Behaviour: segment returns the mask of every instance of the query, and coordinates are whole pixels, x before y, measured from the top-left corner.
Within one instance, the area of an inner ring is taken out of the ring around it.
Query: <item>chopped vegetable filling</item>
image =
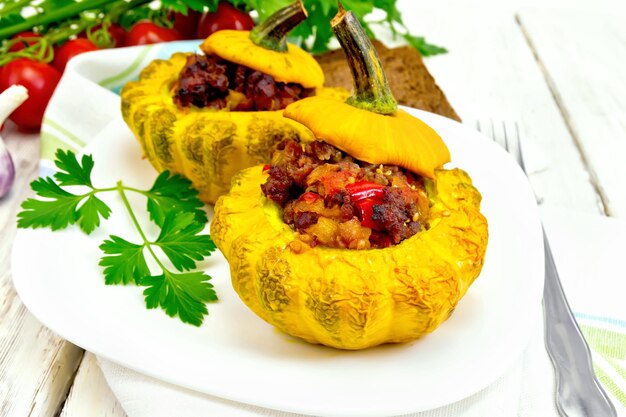
[[[185,65],[181,71],[175,89],[174,101],[180,106],[185,107],[194,106],[204,108],[221,109],[227,107],[235,111],[268,111],[284,109],[288,105],[300,99],[314,95],[315,88],[304,88],[301,84],[277,82],[272,76],[226,60],[214,55],[190,55]]]
[[[279,204],[283,209],[283,220],[299,233],[300,239],[312,246],[320,245],[332,247],[356,249],[382,248],[399,243],[427,227],[429,201],[423,178],[398,166],[369,164],[352,158],[331,145],[321,141],[312,142],[304,147],[292,139],[280,144],[268,169],[264,167],[269,176],[266,182],[260,187],[267,198]]]

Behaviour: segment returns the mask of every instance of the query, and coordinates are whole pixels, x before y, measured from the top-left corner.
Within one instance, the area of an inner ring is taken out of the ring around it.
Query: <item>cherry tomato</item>
[[[60,72],[56,70],[53,66],[23,58],[19,58],[8,63],[0,69],[0,91],[3,91],[10,86],[16,84],[20,84],[27,88],[29,97],[20,107],[13,112],[9,118],[19,127],[24,130],[38,130],[41,125],[45,109],[61,77]]]
[[[182,36],[174,29],[170,29],[159,26],[149,21],[140,21],[133,25],[127,34],[125,44],[127,46],[143,45],[156,43],[183,40]]]
[[[31,31],[25,31],[15,35],[10,39],[29,38],[39,38],[42,36],[38,34]],[[9,48],[9,52],[13,52],[21,50],[25,48],[25,47],[24,43],[27,43],[29,46],[35,43],[32,41],[26,41],[28,42],[19,42],[14,44]]]
[[[127,34],[126,30],[118,24],[113,23],[108,27],[108,31],[113,41],[113,47],[121,47],[125,45],[126,34]]]
[[[55,49],[54,58],[52,64],[58,71],[63,72],[69,60],[75,56],[86,52],[98,50],[99,48],[90,41],[86,39],[78,38],[79,39],[69,40],[61,46]]]
[[[112,40],[112,47],[121,47],[125,45],[126,32],[119,24],[111,23],[108,27],[108,32]],[[92,33],[99,31],[102,28],[102,24],[99,24],[88,30]],[[79,38],[88,38],[85,30],[78,35]]]
[[[216,31],[228,29],[237,30],[251,30],[254,26],[254,22],[248,14],[236,8],[229,3],[219,2],[216,12],[205,13],[200,19],[197,30],[197,38],[204,39]]]
[[[196,34],[198,23],[202,14],[189,8],[186,16],[181,13],[173,13],[169,15],[170,20],[173,20],[173,28],[179,32],[184,39],[196,39]]]

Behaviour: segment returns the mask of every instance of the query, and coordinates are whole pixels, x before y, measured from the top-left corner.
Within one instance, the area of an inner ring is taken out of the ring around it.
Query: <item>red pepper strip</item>
[[[265,173],[269,171],[270,169],[270,164],[265,164],[263,167],[262,172]]]
[[[300,196],[299,200],[301,201],[305,201],[309,203],[313,203],[314,202],[321,197],[320,196],[320,195],[313,192],[307,192]]]
[[[362,181],[346,185],[346,189],[350,195],[352,202],[357,202],[361,200],[366,199],[373,198],[378,202],[382,202],[385,186],[383,185],[368,181]]]
[[[373,205],[380,203],[372,198],[366,198],[356,202],[355,205],[357,209],[357,214],[362,226],[369,228],[374,228],[376,225],[372,219],[373,211]]]

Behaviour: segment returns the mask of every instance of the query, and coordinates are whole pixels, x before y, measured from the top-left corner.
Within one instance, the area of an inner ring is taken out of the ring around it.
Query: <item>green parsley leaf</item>
[[[378,9],[384,10],[386,13],[386,17],[385,21],[392,22],[402,23],[401,13],[396,6],[396,0],[373,0],[373,6]]]
[[[91,155],[83,155],[82,160],[82,166],[78,161],[75,154],[71,151],[63,151],[62,149],[58,149],[55,155],[55,164],[60,171],[54,174],[60,186],[83,185],[93,188],[91,180],[91,174],[94,164],[93,159]]]
[[[143,278],[150,275],[150,271],[147,265],[144,253],[144,245],[135,244],[115,235],[111,235],[109,240],[105,240],[99,247],[107,256],[102,257],[99,265],[104,267],[105,282],[107,285],[135,283],[139,285]]]
[[[162,275],[151,276],[145,277],[140,284],[148,287],[143,292],[148,310],[161,306],[170,317],[178,316],[183,322],[198,326],[202,324],[204,316],[209,313],[205,303],[218,300],[212,284],[207,282],[212,278],[202,272],[191,272],[179,274],[164,270]]]
[[[347,10],[351,10],[356,15],[361,18],[372,12],[374,8],[374,5],[372,1],[352,0],[341,0]]]
[[[447,49],[439,46],[427,43],[424,37],[414,36],[408,33],[402,35],[405,40],[412,46],[419,51],[421,55],[425,57],[439,54],[448,53]]]
[[[53,230],[57,230],[65,228],[69,225],[75,223],[79,217],[77,206],[84,196],[70,193],[64,190],[57,185],[51,177],[39,178],[32,183],[31,187],[39,197],[49,198],[49,200],[41,200],[30,198],[24,201],[21,206],[23,210],[18,215],[18,227],[23,228],[30,228],[49,227]]]
[[[82,156],[82,166],[73,152],[59,149],[56,153],[55,165],[61,170],[53,175],[59,183],[57,185],[51,177],[37,179],[31,185],[37,196],[47,199],[43,200],[30,198],[22,203],[23,211],[18,214],[18,227],[23,228],[49,227],[53,230],[63,229],[72,224],[78,223],[80,227],[85,233],[89,234],[100,225],[100,217],[107,219],[111,213],[111,209],[101,200],[94,195],[97,191],[93,188],[90,177],[94,164],[91,154]],[[81,195],[74,194],[64,190],[58,185],[67,186],[75,185],[91,187],[91,191]]]
[[[187,179],[177,174],[172,175],[167,171],[163,171],[157,178],[151,189],[144,194],[148,197],[147,209],[150,214],[150,218],[159,226],[163,224],[167,212],[184,212],[194,214],[196,221],[206,225],[208,221],[207,215],[202,208],[204,205],[198,198],[198,192],[191,186],[191,182]]]
[[[209,235],[198,235],[203,229],[205,225],[196,221],[193,213],[178,213],[170,210],[167,214],[162,225],[161,232],[154,244],[159,246],[172,263],[176,269],[180,271],[189,270],[196,267],[196,261],[200,261],[217,249]]]
[[[100,225],[100,217],[107,219],[111,213],[111,209],[101,200],[94,195],[89,195],[88,197],[78,210],[79,227],[86,233],[90,234],[94,229]]]

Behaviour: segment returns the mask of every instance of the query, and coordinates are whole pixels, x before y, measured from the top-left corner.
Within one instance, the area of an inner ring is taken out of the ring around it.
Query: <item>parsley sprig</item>
[[[31,187],[38,197],[25,200],[22,204],[22,210],[18,215],[18,228],[33,228],[48,227],[56,231],[77,224],[87,235],[100,226],[102,219],[108,219],[112,209],[95,195],[105,192],[117,192],[141,239],[139,243],[131,242],[119,236],[111,235],[100,245],[103,255],[99,263],[102,268],[106,285],[131,284],[145,287],[143,292],[147,308],[151,309],[160,307],[171,317],[178,316],[183,322],[199,326],[208,312],[206,303],[218,300],[210,276],[200,271],[193,271],[198,263],[217,249],[209,235],[201,234],[208,220],[201,201],[187,179],[165,171],[159,175],[150,190],[142,190],[124,185],[123,181],[118,181],[114,187],[97,188],[92,184],[91,175],[94,164],[92,155],[84,155],[80,162],[72,151],[57,150],[55,164],[59,171],[52,177],[40,178],[32,182]],[[127,196],[127,192],[139,193],[147,199],[146,207],[150,218],[160,229],[158,237],[153,240],[148,239]],[[156,273],[149,267],[146,255],[150,258],[160,271]],[[78,187],[83,193],[73,193],[62,187]],[[170,270],[160,252],[164,255],[175,270]]]

